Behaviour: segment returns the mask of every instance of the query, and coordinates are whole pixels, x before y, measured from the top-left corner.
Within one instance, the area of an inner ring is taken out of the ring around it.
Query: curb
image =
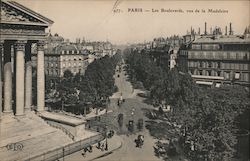
[[[122,146],[122,140],[120,144],[119,146],[120,147],[118,147],[106,152],[107,153],[102,154],[99,156],[97,156],[91,159],[87,160],[88,161],[92,161],[99,158],[104,157],[108,155],[113,153],[115,151],[121,148]]]

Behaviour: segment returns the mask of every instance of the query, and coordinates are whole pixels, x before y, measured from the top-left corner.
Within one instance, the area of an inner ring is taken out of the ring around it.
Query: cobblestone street
[[[125,71],[122,70],[120,73],[118,71],[115,77],[115,81],[119,91],[113,95],[113,109],[112,110],[114,111],[113,116],[117,116],[120,113],[124,114],[124,121],[125,126],[123,126],[123,131],[126,131],[126,125],[129,120],[133,120],[137,125],[138,119],[143,119],[145,124],[145,120],[147,120],[144,113],[144,109],[149,108],[151,109],[154,108],[142,102],[141,98],[137,96],[137,93],[142,91],[137,90],[133,90],[131,84],[127,80],[127,76],[125,75]],[[139,161],[144,161],[161,160],[154,155],[154,150],[153,148],[154,144],[157,140],[153,138],[149,135],[148,130],[144,128],[142,132],[136,132],[133,134],[121,135],[122,143],[122,147],[113,153],[108,156],[97,159],[99,161],[117,160],[126,161],[132,160]],[[134,141],[140,133],[141,134],[144,135],[145,139],[144,144],[141,148],[137,148]],[[116,101],[115,97],[116,98],[120,98],[118,97],[121,92],[124,100],[125,98],[125,102],[119,107],[115,105]],[[118,119],[114,119],[114,123],[116,123]],[[119,77],[116,76],[119,74]],[[133,115],[132,113],[133,110]],[[136,130],[136,125],[135,127]]]

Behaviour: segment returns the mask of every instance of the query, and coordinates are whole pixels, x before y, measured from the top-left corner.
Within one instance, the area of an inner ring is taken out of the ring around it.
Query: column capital
[[[19,40],[15,42],[15,49],[18,51],[25,51],[25,46],[27,42],[28,41],[23,40]]]
[[[45,41],[40,40],[40,41],[37,42],[37,50],[39,51],[43,51],[44,49]]]

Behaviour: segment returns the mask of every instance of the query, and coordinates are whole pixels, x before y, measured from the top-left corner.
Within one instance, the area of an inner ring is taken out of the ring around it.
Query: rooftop
[[[249,43],[250,45],[250,38],[244,38],[243,36],[235,35],[207,35],[205,36],[206,35],[202,36],[194,40],[193,43]]]

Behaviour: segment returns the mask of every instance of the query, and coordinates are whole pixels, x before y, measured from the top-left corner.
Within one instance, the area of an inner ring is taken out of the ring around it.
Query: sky
[[[149,41],[156,37],[165,37],[173,35],[184,35],[191,27],[197,30],[200,26],[202,34],[204,31],[204,23],[207,22],[208,30],[209,32],[211,27],[220,26],[224,32],[225,26],[231,22],[233,27],[234,33],[238,34],[242,34],[246,26],[250,24],[250,0],[234,1],[230,0],[226,1],[192,1],[172,0],[168,1],[160,0],[93,0],[22,0],[15,0],[19,3],[33,10],[54,21],[54,23],[50,28],[51,33],[53,34],[57,33],[65,38],[74,41],[78,38],[84,38],[88,41],[110,41],[114,44],[118,44],[135,43]],[[161,9],[181,10],[184,12],[161,12]],[[209,9],[225,11],[218,13],[208,13]],[[144,12],[131,12],[131,10],[135,10],[135,8],[138,8]],[[193,10],[194,12],[187,12],[187,10]],[[202,8],[206,13],[201,12]],[[195,13],[196,9],[200,11]],[[154,12],[151,10],[158,11],[160,12]]]

